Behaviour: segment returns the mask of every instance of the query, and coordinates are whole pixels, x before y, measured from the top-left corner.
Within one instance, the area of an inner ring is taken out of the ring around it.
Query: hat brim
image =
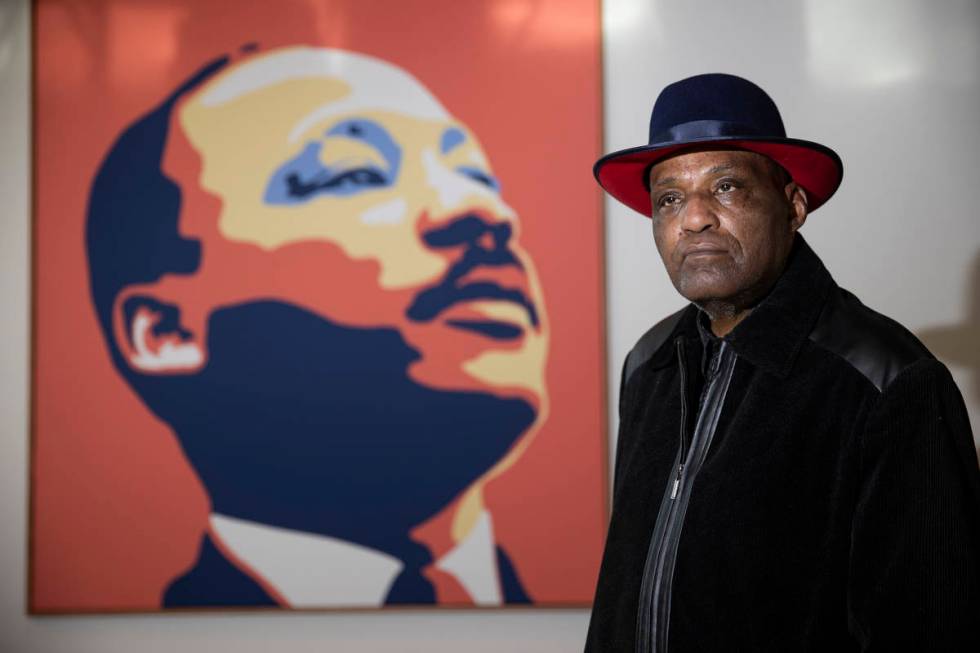
[[[759,139],[735,137],[712,137],[676,143],[647,145],[614,152],[599,159],[593,169],[595,177],[602,188],[619,201],[647,217],[651,216],[651,199],[645,178],[651,166],[659,161],[684,150],[717,144],[720,149],[737,149],[755,152],[769,157],[782,166],[807,193],[809,212],[813,212],[830,199],[841,183],[843,171],[842,161],[834,151],[820,144],[796,139]]]

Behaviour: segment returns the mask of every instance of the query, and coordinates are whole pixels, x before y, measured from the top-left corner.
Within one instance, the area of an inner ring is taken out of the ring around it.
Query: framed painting
[[[607,518],[602,217],[599,193],[589,177],[601,145],[600,18],[596,0],[415,1],[39,0],[34,5],[34,225],[32,430],[29,610],[34,613],[118,612],[210,608],[359,609],[392,606],[584,606],[591,600]]]

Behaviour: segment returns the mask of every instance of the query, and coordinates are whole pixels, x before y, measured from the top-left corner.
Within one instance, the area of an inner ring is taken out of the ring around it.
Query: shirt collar
[[[209,520],[211,535],[237,559],[258,575],[293,607],[326,607],[381,606],[403,565],[400,560],[380,551],[327,536],[277,527],[212,513]],[[439,569],[455,578],[478,605],[500,605],[502,598],[496,563],[496,552],[491,515],[485,510],[479,514],[473,529],[452,549],[435,563]]]
[[[216,537],[231,554],[256,573],[293,607],[381,606],[395,578],[403,568],[402,562],[394,557],[376,550],[327,536],[277,527],[212,513],[209,520],[212,537]]]
[[[709,315],[699,308],[697,312],[696,323],[699,337],[703,347],[707,348],[711,344],[717,344],[721,339],[711,331]]]

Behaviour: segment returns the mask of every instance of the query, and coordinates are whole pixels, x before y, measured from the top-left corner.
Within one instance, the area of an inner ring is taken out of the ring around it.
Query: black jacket
[[[623,371],[612,515],[586,646],[586,651],[821,651],[980,651],[980,475],[965,406],[949,372],[901,325],[869,309],[837,285],[800,236],[784,272],[767,298],[727,337],[706,382],[695,306],[690,306],[653,327],[629,353]]]

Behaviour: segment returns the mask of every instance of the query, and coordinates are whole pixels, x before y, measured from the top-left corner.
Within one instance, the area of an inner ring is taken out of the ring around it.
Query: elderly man
[[[518,457],[545,411],[546,314],[532,261],[516,240],[517,216],[501,197],[498,184],[475,137],[412,76],[386,62],[349,52],[311,48],[290,48],[214,62],[123,133],[105,160],[92,187],[87,236],[93,299],[114,364],[151,411],[171,426],[211,498],[212,512],[196,563],[165,590],[163,605],[375,606],[394,603],[471,602],[487,605],[530,601],[508,557],[494,542],[491,518],[483,506],[481,487]],[[412,531],[448,506],[453,511],[442,551],[422,544]]]
[[[739,77],[710,73],[668,85],[654,105],[648,145],[607,155],[595,165],[597,181],[613,196],[652,219],[653,237],[673,285],[692,304],[651,328],[630,351],[623,368],[612,516],[586,647],[587,651],[803,651],[980,650],[980,475],[963,401],[948,371],[902,326],[870,309],[838,285],[798,233],[808,214],[829,200],[841,181],[843,167],[836,153],[816,143],[787,138],[777,108],[763,90]]]

